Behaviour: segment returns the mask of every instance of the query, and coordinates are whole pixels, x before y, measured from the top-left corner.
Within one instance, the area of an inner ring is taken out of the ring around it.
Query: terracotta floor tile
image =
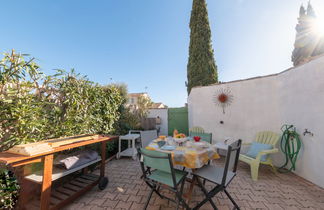
[[[264,209],[275,210],[286,209],[290,210],[301,209],[313,210],[316,209],[324,209],[324,189],[321,188],[291,173],[279,174],[281,173],[273,173],[269,167],[264,166],[260,167],[259,175],[259,179],[256,183],[251,179],[249,165],[240,162],[238,168],[238,174],[228,186],[228,191],[242,209]],[[96,187],[70,205],[65,208],[69,210],[76,209],[76,210],[97,209],[142,209],[149,193],[150,189],[143,180],[140,179],[141,174],[141,170],[138,162],[125,158],[108,162],[106,166],[106,173],[110,180],[108,187],[101,192]],[[175,204],[159,197],[153,193],[148,209],[165,210],[175,209]],[[220,193],[212,199],[220,210],[233,209],[232,203],[224,193]],[[189,207],[193,207],[199,202],[203,200],[204,196],[201,190],[196,186],[193,191],[192,200]],[[163,189],[161,193],[174,199],[174,193],[168,190]],[[213,209],[208,201],[201,209],[206,210]],[[206,188],[211,189],[215,186],[207,181]],[[223,164],[223,160],[218,160],[213,163],[218,165]],[[184,193],[188,188],[190,183],[186,183]],[[94,172],[98,174],[99,170]]]

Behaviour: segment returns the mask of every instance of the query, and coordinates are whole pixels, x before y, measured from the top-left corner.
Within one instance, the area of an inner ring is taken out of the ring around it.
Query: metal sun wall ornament
[[[233,101],[233,95],[231,94],[231,90],[227,88],[222,88],[218,90],[214,97],[214,101],[216,105],[222,107],[223,111],[223,114],[225,114],[225,108],[230,105]]]

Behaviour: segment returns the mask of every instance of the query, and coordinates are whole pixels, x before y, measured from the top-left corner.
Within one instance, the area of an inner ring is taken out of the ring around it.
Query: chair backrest
[[[240,139],[228,146],[228,148],[225,163],[224,171],[222,181],[222,185],[224,186],[226,182],[228,171],[230,171],[234,173],[236,173],[239,157],[241,146],[242,140]]]
[[[140,131],[141,139],[141,147],[144,148],[149,144],[152,140],[157,139],[158,135],[157,137],[157,130],[147,130],[145,131]]]
[[[197,136],[201,137],[201,140],[204,141],[205,141],[211,144],[212,142],[212,133],[202,133],[194,132],[190,132],[190,136],[192,137]]]
[[[264,131],[257,133],[255,140],[255,142],[266,144],[269,144],[273,146],[274,148],[277,143],[280,137],[280,135],[271,131]]]
[[[174,170],[170,153],[165,153],[157,151],[148,150],[144,148],[139,148],[138,151],[139,155],[141,156],[140,159],[141,166],[144,178],[146,179],[147,171],[145,167],[150,169],[155,169],[169,173],[172,175],[173,182],[174,186],[176,186],[176,182]]]
[[[127,134],[140,134],[141,130],[129,130],[129,133]]]
[[[201,127],[195,126],[197,127],[193,127],[189,129],[189,132],[202,133],[204,133],[204,129]]]
[[[167,153],[163,153],[158,151],[148,150],[144,148],[140,148],[139,151],[139,152],[142,156],[142,161],[144,165],[144,166],[149,167],[153,169],[157,169],[166,172],[171,173],[172,163],[172,161],[170,162],[171,155]]]

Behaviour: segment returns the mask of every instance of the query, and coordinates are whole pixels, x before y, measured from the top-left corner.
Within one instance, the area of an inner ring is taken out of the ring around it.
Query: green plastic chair
[[[189,129],[189,133],[193,132],[198,133],[204,133],[204,129],[201,127],[195,126],[197,127],[193,127]]]
[[[201,137],[201,140],[204,141],[205,141],[211,144],[212,142],[212,133],[202,133],[194,132],[190,132],[190,136],[192,137],[197,136]]]
[[[150,193],[146,202],[144,209],[146,209],[154,191],[160,198],[164,198],[174,202],[177,204],[177,210],[181,204],[187,209],[189,209],[189,207],[186,203],[182,197],[183,189],[186,178],[188,173],[174,168],[172,163],[171,154],[139,148],[138,152],[140,156],[140,163],[143,174],[143,178],[146,183],[151,189]],[[167,187],[176,194],[176,200],[170,198],[163,195],[159,192],[161,185],[165,186],[169,186]]]
[[[274,166],[272,162],[272,160],[269,154],[271,154],[279,152],[279,151],[276,147],[276,145],[280,137],[279,134],[269,131],[265,131],[257,133],[255,140],[255,142],[266,144],[269,144],[273,146],[273,149],[268,150],[264,150],[258,153],[258,155],[254,158],[248,156],[243,154],[240,154],[239,159],[240,160],[250,165],[251,171],[251,176],[254,181],[257,181],[258,177],[258,172],[260,163],[261,164],[270,165],[272,168],[274,172],[276,172],[276,168]],[[263,155],[268,155],[265,162],[260,160]],[[242,145],[251,145],[251,143],[245,143]]]

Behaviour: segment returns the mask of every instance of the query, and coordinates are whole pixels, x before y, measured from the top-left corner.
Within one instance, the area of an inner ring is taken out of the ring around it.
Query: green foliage
[[[151,101],[150,97],[149,97],[142,95],[138,97],[137,106],[137,107],[134,112],[136,116],[140,119],[147,117],[149,111],[148,109],[152,106],[153,102]]]
[[[57,91],[59,97],[55,97],[57,106],[56,107],[57,113],[55,122],[57,125],[53,132],[56,132],[56,136],[69,135],[74,135],[82,133],[99,133],[104,134],[111,133],[114,129],[114,124],[119,118],[120,113],[118,111],[119,107],[122,106],[123,100],[118,88],[111,86],[100,86],[91,82],[84,77],[81,77],[72,70],[72,72],[67,74],[65,72],[61,72],[63,76],[54,81],[54,86]]]
[[[42,139],[73,135],[88,133],[94,133],[107,134],[115,131],[115,124],[118,120],[120,116],[120,111],[126,99],[122,94],[117,86],[101,86],[90,81],[86,77],[82,77],[73,70],[69,73],[62,70],[57,70],[57,74],[50,76],[46,76],[40,72],[37,64],[31,59],[25,60],[25,55],[16,54],[13,50],[10,54],[6,54],[0,63],[0,99],[0,114],[1,118],[0,123],[0,138],[1,140],[0,151],[6,150],[14,145],[23,143],[34,142]]]
[[[192,13],[191,11],[190,27],[191,31],[190,35],[189,58],[187,66],[187,90],[189,95],[192,87],[198,86],[204,86],[218,82],[217,67],[215,63],[214,57],[214,53],[212,48],[211,39],[211,32],[208,19],[207,5],[205,0],[193,0]]]
[[[13,173],[9,171],[1,171],[1,168],[0,171],[0,209],[13,209],[16,202],[18,198],[19,186],[17,182],[17,179],[15,178]]]
[[[127,107],[122,107],[120,111],[121,115],[119,120],[116,124],[116,132],[121,133],[119,134],[124,134],[128,133],[129,130],[133,129],[138,130],[136,129],[140,129],[140,122],[138,116],[137,116]]]
[[[127,117],[129,111],[124,109],[124,105],[127,99],[127,89],[117,85],[102,86],[90,81],[85,77],[78,74],[73,70],[70,73],[63,70],[57,70],[57,74],[50,76],[44,75],[40,70],[39,66],[35,63],[33,58],[29,58],[28,55],[19,54],[14,51],[5,54],[0,62],[0,152],[8,149],[15,145],[25,143],[35,142],[40,140],[65,136],[94,133],[103,134],[118,134],[121,132],[120,127],[125,127],[128,121]],[[17,188],[17,184],[8,171],[0,172],[0,207],[10,208],[14,205]],[[107,144],[107,152],[116,151],[117,146],[115,142],[111,142]],[[122,123],[118,122],[122,116]]]
[[[138,112],[135,110],[127,106],[120,106],[119,110],[120,116],[120,117],[115,127],[117,133],[122,134],[127,134],[129,130],[134,129],[140,129],[140,118],[139,113],[145,114],[148,110],[148,107],[144,105],[143,107],[142,102],[145,104],[148,103],[146,100],[142,100],[139,109],[142,110],[144,109],[144,111],[140,111]],[[123,100],[123,104],[126,104],[128,99],[128,95],[127,86],[126,84],[113,84],[111,85],[117,88],[118,88],[120,93],[121,93]]]
[[[36,98],[35,86],[39,84],[37,82],[43,75],[39,72],[39,68],[36,63],[34,63],[32,58],[25,62],[24,56],[13,52],[4,54],[4,58],[0,62],[0,130],[0,141],[1,139],[0,151],[9,148],[13,145],[35,140],[41,133],[40,131],[47,125],[46,120],[43,116],[43,107],[48,102],[42,103]],[[31,94],[32,90],[35,93]]]

